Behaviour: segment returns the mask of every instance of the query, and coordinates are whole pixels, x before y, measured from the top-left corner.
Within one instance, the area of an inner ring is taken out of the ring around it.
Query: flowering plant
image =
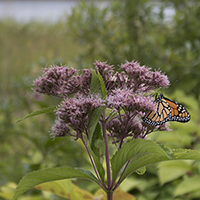
[[[146,139],[148,134],[154,131],[158,131],[169,130],[167,123],[157,126],[150,126],[143,122],[142,118],[146,112],[155,110],[154,99],[150,94],[160,87],[168,87],[170,84],[167,76],[158,71],[153,71],[145,66],[141,66],[138,62],[133,61],[122,64],[120,72],[114,72],[114,67],[104,62],[94,62],[95,70],[85,69],[81,72],[72,68],[61,66],[53,66],[44,69],[44,74],[34,82],[34,91],[62,98],[62,102],[56,107],[51,107],[29,115],[25,118],[38,114],[44,113],[54,109],[56,117],[55,125],[52,127],[51,136],[54,138],[58,137],[71,136],[76,140],[81,140],[87,152],[93,168],[95,175],[91,172],[69,167],[65,167],[42,170],[30,173],[21,180],[15,193],[14,199],[28,189],[38,184],[50,181],[71,178],[83,178],[88,179],[96,183],[106,192],[108,200],[113,199],[113,193],[127,176],[136,171],[141,174],[145,172],[145,166],[160,161],[179,159],[200,159],[200,152],[190,150],[173,150],[161,146],[150,140]],[[116,149],[115,154],[111,157],[109,150],[109,145],[114,145]],[[105,170],[103,166],[103,160],[106,164]],[[26,184],[31,178],[31,183]]]

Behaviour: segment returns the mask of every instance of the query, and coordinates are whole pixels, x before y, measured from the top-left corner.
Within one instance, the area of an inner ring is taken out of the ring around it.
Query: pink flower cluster
[[[115,89],[107,98],[107,106],[110,108],[114,108],[118,110],[122,109],[126,112],[127,111],[132,112],[141,111],[145,112],[150,110],[154,110],[154,108],[153,97],[149,96],[145,96],[142,94],[135,94],[132,90],[128,89]]]
[[[170,83],[167,76],[163,74],[159,71],[155,71],[153,72],[152,73],[151,68],[147,68],[146,66],[140,66],[138,62],[128,62],[120,66],[125,71],[129,78],[129,84],[128,82],[129,87],[133,89],[134,91],[143,92],[150,92],[155,89],[161,87],[167,87],[171,84]]]
[[[152,131],[158,130],[168,130],[168,128],[164,125],[157,127],[149,127],[143,123],[142,118],[147,111],[154,110],[154,99],[149,94],[154,90],[161,87],[168,87],[170,83],[167,76],[161,73],[161,71],[153,71],[145,66],[141,66],[138,62],[133,61],[120,65],[122,72],[114,72],[114,67],[104,62],[97,61],[94,63],[96,71],[98,71],[102,77],[107,93],[106,100],[97,94],[91,94],[90,89],[92,77],[92,70],[84,69],[82,72],[65,66],[53,66],[44,69],[44,74],[34,82],[35,90],[37,92],[55,96],[63,98],[63,100],[56,110],[57,121],[56,122],[52,129],[52,135],[55,137],[70,135],[75,137],[75,139],[82,138],[84,133],[89,138],[88,129],[92,114],[97,108],[101,107],[105,108],[106,118],[106,128],[109,136],[113,137],[113,143],[120,142],[121,146],[126,137],[143,138]],[[100,121],[101,124],[103,120],[103,116],[101,116]]]
[[[97,96],[90,95],[88,97],[80,95],[75,98],[68,98],[64,99],[57,109],[56,114],[59,120],[57,122],[58,126],[60,124],[62,128],[62,124],[68,124],[68,126],[72,128],[75,132],[75,137],[82,137],[83,133],[87,135],[87,137],[89,137],[88,132],[88,128],[90,121],[89,116],[91,116],[94,111],[99,107],[103,105],[103,100]]]
[[[88,93],[90,88],[91,76],[91,70],[85,69],[83,70],[81,75],[78,74],[78,71],[73,68],[66,67],[62,66],[58,67],[59,66],[51,66],[50,68],[46,68],[45,67],[43,76],[38,78],[35,82],[34,80],[35,91],[40,93],[44,93],[45,94],[63,98],[76,93]]]

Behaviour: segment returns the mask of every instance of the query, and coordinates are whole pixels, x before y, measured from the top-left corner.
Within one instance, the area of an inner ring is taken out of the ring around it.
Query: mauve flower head
[[[161,71],[154,71],[156,72],[152,72],[152,78],[150,84],[151,84],[156,88],[163,87],[167,87],[171,84],[170,83],[167,76],[161,73]]]
[[[90,97],[84,97],[86,96],[79,95],[79,96],[72,98],[67,98],[62,101],[58,108],[56,112],[56,115],[58,119],[62,120],[62,123],[68,124],[73,130],[75,130],[80,137],[81,137],[83,132],[87,135],[88,135],[87,130],[89,123],[88,118],[89,120],[89,115],[91,115],[95,110],[96,109],[101,106],[104,105],[104,101],[97,95],[96,96],[92,95],[88,96]]]
[[[99,120],[99,125],[106,121],[106,128],[108,135],[112,137],[114,143],[120,142],[119,148],[127,137],[137,138],[145,138],[147,134],[157,130],[169,130],[166,124],[155,127],[149,126],[142,121],[142,118],[146,112],[155,110],[154,100],[150,93],[161,87],[168,87],[170,84],[167,76],[160,71],[152,71],[150,67],[142,66],[137,62],[133,61],[121,65],[121,72],[114,72],[114,66],[110,65],[105,62],[96,61],[94,64],[95,66],[96,73],[99,72],[105,85],[107,96],[103,98],[101,94],[91,93],[90,89],[92,77],[92,70],[88,69],[78,70],[63,66],[53,66],[44,69],[43,77],[38,78],[34,83],[36,93],[37,92],[55,96],[63,98],[63,100],[57,108],[55,113],[57,121],[56,122],[52,129],[52,137],[69,136],[73,136],[75,139],[82,138],[84,133],[89,140],[88,130],[92,115],[100,106],[105,109]]]
[[[121,141],[123,142],[125,138],[130,137],[137,138],[141,138],[146,132],[146,128],[142,125],[141,121],[142,120],[137,117],[138,116],[130,117],[126,115],[121,115],[123,116],[114,118],[108,122],[107,127],[108,132],[109,130],[109,134],[113,139],[114,143]]]
[[[138,62],[131,61],[133,62],[126,62],[126,63],[121,65],[121,67],[125,72],[128,75],[129,79],[128,83],[128,87],[133,89],[134,92],[150,92],[155,89],[161,87],[167,87],[171,84],[170,83],[167,76],[158,71],[155,70],[153,73],[151,70],[151,68],[147,68],[146,66],[140,66]]]
[[[153,111],[155,108],[155,106],[153,102],[153,97],[149,96],[145,96],[142,94],[136,94],[131,91],[132,90],[126,89],[128,90],[120,89],[115,89],[107,98],[107,106],[110,108],[114,108],[117,110],[123,109],[126,112],[137,112],[141,111],[145,112],[151,110]]]
[[[69,135],[71,136],[70,131],[70,130],[67,124],[62,122],[61,120],[57,120],[53,127],[52,128],[52,132],[51,134],[52,138],[59,137],[61,137]]]
[[[49,95],[53,95],[54,96],[63,98],[73,94],[79,93],[88,94],[90,86],[90,84],[88,84],[91,80],[91,70],[87,70],[87,69],[82,72],[84,73],[80,75],[76,74],[78,73],[76,69],[63,66],[51,66],[50,68],[46,68],[45,67],[43,76],[38,78],[34,83],[33,85],[36,87],[33,89],[37,92],[42,93]]]
[[[107,107],[111,109],[113,109],[118,113],[115,117],[111,118],[109,122],[108,121],[107,129],[110,134],[113,138],[118,138],[114,140],[116,144],[117,141],[122,141],[126,138],[128,137],[139,138],[146,135],[147,131],[147,130],[146,126],[144,126],[141,119],[145,112],[151,111],[155,111],[155,106],[153,101],[153,97],[149,96],[145,96],[142,94],[136,94],[132,92],[133,91],[126,89],[128,90],[116,89],[118,90],[114,90],[112,94],[110,94],[107,98]]]

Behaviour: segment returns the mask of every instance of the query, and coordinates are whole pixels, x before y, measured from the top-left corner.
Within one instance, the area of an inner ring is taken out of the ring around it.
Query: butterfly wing
[[[170,120],[171,115],[171,111],[169,106],[168,104],[163,97],[163,96],[161,93],[158,98],[154,101],[155,105],[155,111],[150,111],[143,117],[143,121],[149,125],[154,126],[161,125],[166,122]]]
[[[171,109],[171,116],[169,120],[170,121],[176,121],[181,122],[185,123],[183,122],[188,122],[190,119],[190,115],[188,111],[186,110],[184,106],[174,101],[167,98],[163,97],[170,107]]]
[[[174,101],[164,97],[161,93],[158,98],[155,101],[155,111],[150,111],[143,117],[143,121],[149,125],[154,126],[161,125],[166,122],[169,121],[175,121],[182,122],[186,122],[190,120],[190,116],[187,110],[180,104]]]

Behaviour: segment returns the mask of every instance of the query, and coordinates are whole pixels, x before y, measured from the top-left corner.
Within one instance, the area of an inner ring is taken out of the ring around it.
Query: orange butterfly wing
[[[164,97],[165,101],[167,102],[171,109],[171,119],[168,121],[176,121],[181,122],[185,123],[183,122],[188,122],[190,119],[190,115],[188,111],[183,107],[184,106],[176,102],[171,100]]]
[[[143,121],[149,125],[154,126],[161,125],[166,122],[169,121],[187,122],[188,121],[190,120],[190,116],[187,110],[180,104],[174,101],[164,97],[161,93],[158,98],[155,101],[155,111],[150,111],[143,117]]]

